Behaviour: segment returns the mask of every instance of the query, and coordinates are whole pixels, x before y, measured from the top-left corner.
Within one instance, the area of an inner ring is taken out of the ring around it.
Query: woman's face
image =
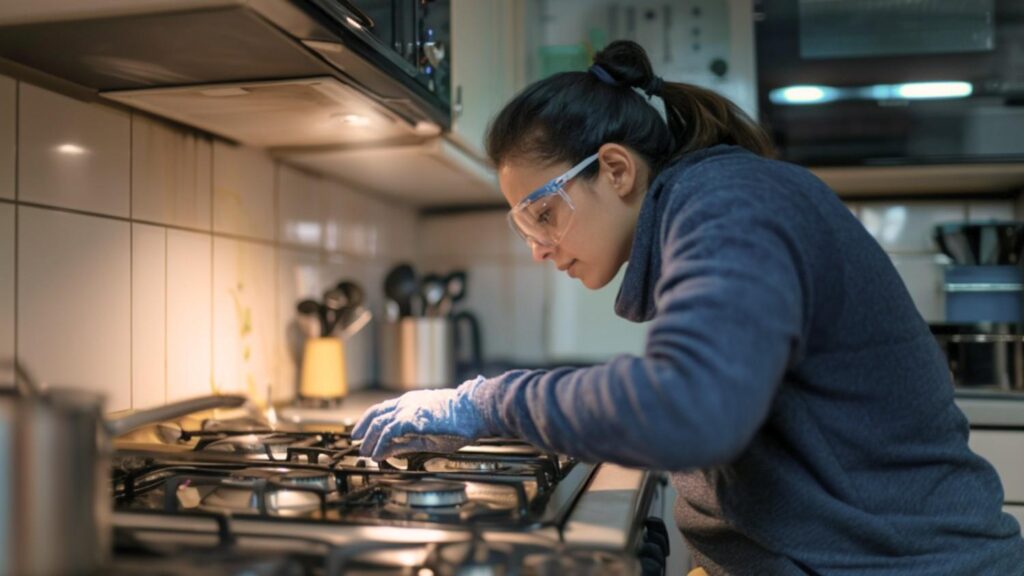
[[[593,178],[578,177],[566,183],[565,190],[575,207],[570,225],[556,246],[530,245],[535,261],[550,259],[558,269],[579,280],[589,289],[600,289],[609,283],[629,257],[640,205],[646,190],[648,175],[645,163],[630,150],[618,144],[605,144],[599,151],[599,173]],[[525,197],[572,167],[568,164],[544,165],[534,161],[511,159],[498,167],[499,185],[510,206],[514,207]]]

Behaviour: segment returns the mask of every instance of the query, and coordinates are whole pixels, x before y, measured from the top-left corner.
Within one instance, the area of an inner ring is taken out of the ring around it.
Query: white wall
[[[389,264],[415,257],[416,213],[404,207],[388,204],[328,180],[279,164],[260,150],[242,148],[120,109],[82,102],[0,76],[0,360],[16,356],[44,383],[85,387],[106,394],[108,411],[143,407],[215,391],[244,391],[264,400],[269,386],[278,400],[295,395],[295,346],[286,338],[296,302],[346,277],[362,282],[376,312],[380,310],[379,286]],[[355,388],[373,381],[372,328],[349,344],[350,383]]]

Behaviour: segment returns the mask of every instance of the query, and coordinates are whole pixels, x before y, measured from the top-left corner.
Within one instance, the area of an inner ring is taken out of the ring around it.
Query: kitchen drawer
[[[982,430],[971,430],[969,443],[971,448],[990,462],[996,469],[1001,479],[1005,495],[1005,501],[1022,505],[1019,512],[1024,511],[1024,431]]]

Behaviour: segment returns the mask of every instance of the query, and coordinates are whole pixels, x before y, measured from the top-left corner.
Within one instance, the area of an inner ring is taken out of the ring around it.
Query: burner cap
[[[276,479],[280,484],[307,487],[314,487],[329,490],[331,486],[330,475],[327,471],[308,469],[293,470],[281,475]]]
[[[424,480],[422,481],[404,481],[392,485],[390,493],[390,500],[393,504],[418,508],[447,507],[462,505],[467,501],[466,489],[464,484],[456,482],[433,480]]]

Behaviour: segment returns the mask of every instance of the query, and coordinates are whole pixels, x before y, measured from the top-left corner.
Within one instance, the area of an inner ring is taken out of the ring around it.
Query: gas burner
[[[253,460],[270,460],[272,455],[274,460],[286,460],[288,447],[304,444],[286,435],[280,435],[268,434],[264,435],[254,434],[244,434],[216,440],[203,447],[201,451],[212,452],[219,452],[241,456]]]
[[[462,472],[495,472],[506,468],[495,461],[439,458],[430,460],[424,464],[424,469],[428,471],[435,472],[455,471]]]
[[[235,471],[221,481],[203,500],[200,508],[208,511],[256,514],[261,512],[260,501],[262,496],[267,514],[275,516],[293,517],[307,515],[320,509],[321,498],[316,492],[326,493],[331,491],[330,474],[316,470],[291,470],[279,468],[249,468]],[[316,488],[316,491],[288,489],[289,485],[305,488]]]
[[[308,469],[298,469],[289,471],[279,476],[276,476],[274,480],[278,485],[287,486],[293,486],[305,488],[317,488],[326,492],[331,490],[333,482],[330,473],[322,470]]]
[[[421,480],[419,481],[403,481],[394,483],[390,487],[389,501],[393,506],[417,509],[422,508],[452,508],[467,503],[466,487],[462,483],[438,480]]]

